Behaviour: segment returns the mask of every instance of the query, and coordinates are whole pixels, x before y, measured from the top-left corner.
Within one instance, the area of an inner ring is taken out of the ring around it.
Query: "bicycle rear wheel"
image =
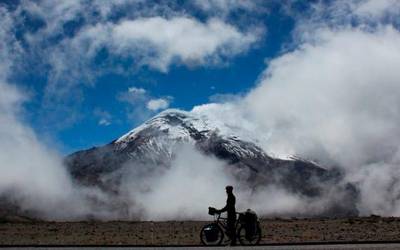
[[[250,232],[246,231],[246,227],[245,225],[241,225],[238,231],[237,236],[238,239],[241,245],[258,245],[261,239],[261,229],[259,224],[258,223],[254,229],[253,228],[254,232]]]
[[[216,223],[212,223],[206,225],[201,229],[200,236],[201,241],[203,245],[219,245],[222,243],[224,236],[224,234],[220,226]]]

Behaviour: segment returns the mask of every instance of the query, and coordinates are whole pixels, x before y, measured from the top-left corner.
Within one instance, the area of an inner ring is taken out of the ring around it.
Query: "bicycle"
[[[213,222],[204,226],[203,227],[200,232],[200,238],[203,245],[222,245],[223,240],[227,232],[227,218],[222,218],[220,212],[219,214],[215,208],[209,207],[209,214],[215,217]],[[238,240],[241,245],[256,245],[260,242],[262,233],[260,225],[258,220],[251,224],[248,221],[246,217],[246,213],[236,213],[239,217],[237,221],[235,226],[236,236]],[[229,244],[229,240],[225,242]]]

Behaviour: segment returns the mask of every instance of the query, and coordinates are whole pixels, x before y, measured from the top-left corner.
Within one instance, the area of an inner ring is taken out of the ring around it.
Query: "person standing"
[[[236,245],[236,211],[235,207],[236,199],[233,193],[233,187],[231,186],[226,186],[227,200],[225,207],[217,211],[221,213],[223,212],[227,212],[227,233],[231,240],[231,245]]]

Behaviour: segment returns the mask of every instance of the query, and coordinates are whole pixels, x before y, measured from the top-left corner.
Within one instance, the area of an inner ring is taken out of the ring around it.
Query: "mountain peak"
[[[207,132],[213,129],[205,120],[189,112],[176,109],[168,109],[158,114],[141,125],[135,128],[124,135],[115,141],[116,144],[126,144],[135,139],[142,134],[148,133],[152,132],[154,136],[161,137],[169,137],[169,139],[189,141],[191,140],[191,136],[194,131],[200,132]]]
[[[324,186],[332,186],[332,183],[339,184],[341,180],[341,175],[328,169],[324,169],[312,162],[295,158],[288,160],[271,157],[249,137],[245,137],[246,133],[242,133],[238,124],[230,125],[214,114],[209,114],[202,112],[190,112],[173,109],[169,109],[162,112],[150,119],[148,121],[107,145],[77,152],[67,157],[66,163],[72,175],[84,185],[99,185],[106,189],[118,185],[126,169],[133,169],[141,173],[151,174],[155,172],[164,171],[172,166],[182,144],[190,144],[202,154],[217,158],[226,166],[228,170],[237,175],[238,180],[246,182],[251,188],[264,187],[272,184],[284,187],[289,192],[310,197],[322,196]],[[345,192],[347,196],[353,197],[354,192],[350,190]],[[346,206],[343,211],[348,212],[349,210]]]

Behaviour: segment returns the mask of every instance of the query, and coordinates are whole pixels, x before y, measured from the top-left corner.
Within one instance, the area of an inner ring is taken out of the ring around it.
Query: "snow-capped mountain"
[[[235,171],[238,178],[254,188],[273,184],[278,185],[292,192],[309,197],[316,197],[322,194],[323,188],[341,183],[341,175],[339,171],[333,170],[328,170],[309,161],[294,158],[289,160],[271,157],[256,144],[247,131],[241,131],[237,127],[232,129],[219,121],[213,121],[206,116],[196,112],[188,112],[177,110],[166,110],[114,141],[106,145],[77,152],[70,155],[66,158],[66,163],[73,177],[85,185],[98,185],[106,189],[110,187],[110,178],[104,178],[104,176],[114,176],[111,182],[118,182],[118,174],[113,174],[125,167],[140,167],[146,169],[145,171],[153,171],[158,168],[168,168],[177,153],[181,145],[190,144],[204,154],[217,158],[225,162],[228,167]],[[350,186],[343,185],[346,194],[346,201],[355,199],[356,191]],[[354,213],[354,206],[346,203],[346,212]]]

